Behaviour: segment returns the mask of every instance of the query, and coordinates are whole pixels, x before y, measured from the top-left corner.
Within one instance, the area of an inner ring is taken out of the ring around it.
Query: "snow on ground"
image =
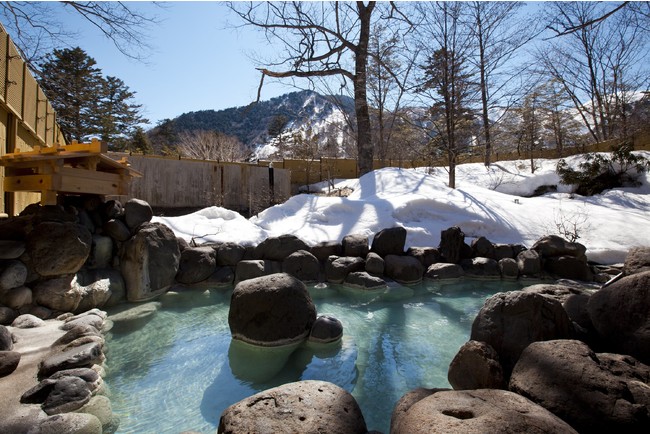
[[[529,247],[542,236],[559,233],[557,226],[563,224],[575,229],[580,237],[577,241],[586,246],[588,259],[603,263],[617,263],[623,261],[628,250],[635,246],[650,246],[650,184],[647,173],[641,176],[641,187],[613,189],[592,197],[570,195],[571,187],[560,184],[555,169],[558,160],[535,160],[536,172],[531,174],[530,161],[521,160],[495,163],[488,168],[481,164],[468,164],[457,166],[456,189],[447,188],[448,173],[444,168],[410,169],[387,168],[371,172],[357,180],[337,180],[336,187],[350,187],[355,191],[347,198],[303,194],[292,197],[284,203],[270,208],[248,220],[238,213],[218,207],[211,207],[182,217],[155,217],[154,221],[164,222],[179,236],[189,241],[195,236],[197,242],[220,242],[233,241],[245,245],[255,245],[272,235],[294,234],[310,245],[326,241],[340,241],[345,235],[356,233],[372,236],[381,229],[402,225],[407,231],[406,246],[439,246],[441,230],[457,225],[466,235],[466,242],[483,235],[495,243],[517,243]],[[559,191],[536,197],[529,197],[539,186],[556,185]],[[566,160],[571,164],[577,164],[581,157],[572,157]],[[650,160],[650,151],[641,153]]]

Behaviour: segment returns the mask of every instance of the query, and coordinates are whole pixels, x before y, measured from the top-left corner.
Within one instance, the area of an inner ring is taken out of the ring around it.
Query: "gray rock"
[[[86,263],[86,267],[91,268],[106,268],[110,267],[113,256],[113,241],[111,237],[99,235],[93,235],[91,251],[88,259]]]
[[[643,363],[650,364],[650,271],[645,271],[627,276],[596,292],[589,299],[587,306],[587,311],[596,330],[603,339],[606,346],[610,350],[634,356]]]
[[[108,319],[113,322],[113,331],[118,332],[137,330],[152,319],[157,313],[161,306],[161,302],[148,302],[135,305],[126,305],[122,306],[110,315]]]
[[[384,229],[375,234],[372,242],[371,251],[377,253],[379,256],[384,257],[388,255],[403,255],[404,251],[407,233],[406,229],[402,227],[395,227]]]
[[[106,396],[100,395],[96,395],[91,398],[89,402],[79,409],[76,412],[90,414],[98,418],[102,426],[102,431],[104,434],[116,432],[119,426],[119,417],[113,414],[111,402]]]
[[[494,259],[496,260],[496,255],[495,248],[494,244],[484,237],[482,236],[472,241],[471,245],[472,251],[474,257],[480,257]]]
[[[43,410],[49,415],[71,412],[80,408],[91,400],[91,392],[86,382],[81,378],[73,376],[66,376],[55,381],[52,389],[45,400],[42,406]]]
[[[24,307],[32,304],[33,298],[31,289],[25,286],[15,288],[11,289],[4,294],[5,295],[0,296],[0,302],[6,306],[16,310],[18,310]]]
[[[266,271],[265,260],[243,260],[238,263],[236,267],[235,276],[235,280],[239,282],[263,276],[267,274]]]
[[[505,279],[517,279],[519,274],[519,268],[516,260],[509,258],[501,258],[498,262],[499,269],[502,277]]]
[[[347,256],[343,257],[337,257],[331,256],[326,263],[325,272],[327,281],[334,283],[342,283],[350,272],[362,271],[365,269],[365,262],[363,258],[359,257],[351,257]]]
[[[503,370],[497,353],[491,346],[483,342],[470,340],[462,346],[450,364],[448,374],[448,378],[449,382],[455,390],[488,389],[504,389],[506,385],[504,381]]]
[[[451,227],[441,232],[441,241],[438,249],[443,261],[451,263],[459,263],[461,259],[465,258],[464,252],[465,248],[464,240],[465,236],[459,227]]]
[[[311,282],[318,281],[320,273],[320,264],[317,258],[309,252],[304,250],[300,250],[293,253],[284,260],[282,266],[282,271],[293,276],[302,281],[307,282]]]
[[[384,274],[385,266],[385,262],[383,258],[378,254],[374,252],[369,252],[365,259],[365,271],[372,275],[381,276]]]
[[[287,384],[261,392],[230,406],[222,413],[217,433],[250,432],[287,433],[364,434],[368,432],[363,416],[356,401],[351,394],[334,384],[321,381],[310,380]]]
[[[205,280],[216,271],[217,263],[216,257],[217,253],[212,247],[189,247],[181,252],[178,272],[176,275],[176,281],[185,284],[193,284]]]
[[[17,368],[21,358],[21,354],[20,352],[0,350],[0,378],[7,376],[14,372],[16,368]]]
[[[0,264],[0,295],[1,293],[10,289],[22,286],[25,284],[28,274],[27,266],[18,260],[11,260],[4,264]]]
[[[103,361],[103,354],[100,343],[89,343],[84,345],[77,347],[58,353],[52,354],[41,362],[38,373],[38,378],[46,378],[58,371],[75,368],[84,367],[89,367],[95,364],[101,364]]]
[[[537,284],[523,288],[521,291],[535,293],[550,297],[560,302],[571,320],[583,328],[589,330],[593,330],[593,325],[587,311],[587,306],[591,293],[582,287],[557,284]]]
[[[556,235],[550,235],[542,238],[535,243],[531,248],[531,250],[537,251],[543,259],[544,258],[563,256],[570,256],[578,258],[585,258],[586,247],[580,243],[570,242]]]
[[[102,434],[102,425],[98,418],[92,414],[82,413],[64,413],[51,416],[38,424],[37,426],[32,428],[27,434],[59,434],[63,433],[70,434]]]
[[[94,327],[87,324],[81,324],[83,325],[78,325],[68,331],[62,336],[51,345],[54,347],[66,345],[80,338],[90,336],[101,337],[99,330]]]
[[[577,433],[574,429],[555,415],[524,397],[508,391],[492,389],[482,389],[480,390],[452,391],[438,391],[415,402],[406,409],[402,405],[400,413],[393,412],[393,419],[391,423],[391,434],[474,433],[533,433],[537,434],[564,433]]]
[[[174,233],[165,225],[158,223],[144,223],[133,237],[123,244],[120,256],[120,267],[126,286],[127,300],[135,302],[151,299],[167,291],[173,283],[179,267],[180,251]]]
[[[261,243],[255,248],[254,255],[256,259],[267,259],[273,261],[282,261],[291,254],[301,250],[309,251],[309,246],[303,241],[293,235],[280,235],[282,236],[268,238]]]
[[[13,321],[19,314],[16,310],[4,306],[0,306],[0,325],[10,325]]]
[[[13,349],[13,339],[12,334],[6,326],[0,324],[0,351],[9,351]]]
[[[425,277],[428,279],[435,280],[458,279],[464,276],[464,271],[462,267],[458,264],[446,263],[437,263],[430,266],[425,273]]]
[[[77,275],[77,281],[83,285],[83,290],[82,297],[77,308],[72,312],[84,312],[90,309],[113,306],[121,302],[126,300],[126,289],[124,280],[119,270],[108,268],[103,269],[89,270],[82,269]]]
[[[26,247],[24,241],[20,240],[0,240],[0,260],[15,259],[19,258],[25,251]]]
[[[547,258],[544,262],[544,267],[546,271],[556,278],[560,278],[576,280],[588,282],[592,281],[594,277],[590,268],[584,259],[579,259],[572,256],[560,256]]]
[[[343,332],[343,325],[339,320],[331,316],[325,315],[321,315],[316,318],[309,335],[309,342],[326,343],[334,342],[342,338]]]
[[[540,256],[538,252],[534,250],[524,250],[517,255],[517,262],[519,270],[519,275],[530,276],[535,276],[540,274],[542,270],[542,261]]]
[[[623,270],[624,275],[630,275],[635,274],[641,272],[650,271],[650,247],[635,247],[630,249],[625,259]]]
[[[498,293],[487,299],[485,303],[477,315],[472,325],[471,340],[482,341],[492,346],[499,356],[504,373],[504,377],[508,379],[513,368],[521,353],[530,343],[538,341],[569,338],[571,330],[571,324],[567,314],[559,302],[536,293],[514,292]]]
[[[216,287],[230,285],[234,282],[235,276],[235,272],[232,266],[218,266],[214,273],[203,283],[211,287]]]
[[[12,326],[13,327],[22,329],[35,328],[45,325],[45,322],[41,319],[33,315],[29,314],[24,314],[19,316],[13,321]]]
[[[217,248],[217,265],[222,266],[235,266],[242,260],[243,260],[246,249],[242,246],[236,243],[230,242],[222,244]]]
[[[440,262],[440,254],[437,248],[429,247],[409,247],[406,253],[408,256],[412,256],[418,259],[422,264],[425,270],[435,263]]]
[[[27,236],[27,252],[31,259],[35,271],[42,276],[56,276],[76,273],[81,268],[88,258],[91,249],[92,239],[90,232],[81,225],[70,223],[44,222],[35,227]]]
[[[310,252],[320,261],[326,261],[328,257],[333,256],[343,256],[343,251],[342,244],[337,242],[323,242],[311,247]]]
[[[650,415],[648,411],[650,407],[650,368],[631,357],[611,354],[596,354],[584,343],[574,340],[556,340],[552,341],[532,343],[524,350],[512,373],[509,386],[511,390],[527,397],[560,417],[580,432],[609,432],[646,433],[650,423]]]
[[[466,276],[470,277],[489,278],[495,279],[501,277],[500,269],[497,261],[486,257],[477,257],[469,259],[465,259],[460,262]]]
[[[138,199],[129,199],[124,206],[124,210],[125,222],[129,229],[133,230],[145,223],[150,222],[153,216],[152,208],[146,201]]]
[[[121,242],[128,240],[131,236],[131,232],[127,226],[122,220],[118,219],[111,219],[104,224],[103,229],[104,233],[106,234],[116,241]]]
[[[368,254],[369,250],[368,236],[361,234],[350,234],[343,237],[342,242],[343,256],[350,257],[359,257],[364,258]]]
[[[76,275],[67,275],[42,281],[36,284],[32,291],[34,301],[39,304],[55,311],[66,312],[72,312],[76,310],[84,295],[85,289],[77,281]]]
[[[512,245],[506,244],[494,244],[494,258],[498,261],[502,259],[514,259],[516,256],[513,249]]]
[[[384,258],[385,262],[385,275],[399,283],[406,284],[410,284],[417,283],[421,281],[424,273],[424,269],[420,261],[416,258],[409,256],[388,255]]]
[[[232,337],[254,345],[271,346],[285,345],[302,341],[308,336],[316,317],[316,309],[309,293],[303,283],[290,275],[283,273],[279,273],[248,280],[238,283],[233,291],[228,319]]]
[[[367,272],[363,271],[359,271],[357,272],[352,272],[347,275],[344,281],[344,285],[365,289],[372,290],[386,287],[386,282],[380,277],[371,275]]]
[[[87,325],[92,327],[98,330],[101,330],[105,319],[97,315],[91,315],[93,314],[77,317],[73,317],[69,319],[63,324],[61,325],[60,329],[68,331],[78,326]]]

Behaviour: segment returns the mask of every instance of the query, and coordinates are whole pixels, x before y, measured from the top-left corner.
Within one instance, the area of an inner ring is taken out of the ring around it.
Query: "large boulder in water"
[[[499,361],[498,355],[492,347],[484,342],[470,340],[463,345],[450,364],[448,374],[448,381],[455,390],[486,389],[503,389],[505,386],[502,367]]]
[[[591,296],[587,304],[587,310],[594,327],[600,336],[604,338],[606,347],[610,351],[620,352],[631,355],[646,364],[650,364],[650,270],[625,277],[598,291]]]
[[[120,255],[120,268],[125,280],[128,301],[145,301],[163,293],[174,283],[174,279],[179,269],[180,251],[177,240],[173,232],[165,225],[158,223],[144,223],[136,234],[123,245]]]
[[[486,342],[497,352],[504,371],[504,379],[508,378],[521,353],[530,343],[538,341],[570,338],[571,323],[566,312],[558,301],[539,294],[516,291],[512,292],[498,293],[487,299],[472,324],[471,340]]]
[[[524,350],[512,373],[509,386],[510,390],[525,396],[557,415],[580,432],[609,432],[646,433],[650,424],[650,367],[639,362],[632,357],[606,353],[594,353],[585,343],[575,340],[557,340],[533,343]]]
[[[577,433],[568,424],[547,410],[522,396],[504,390],[488,389],[457,391],[433,390],[426,394],[426,389],[419,389],[416,395],[406,394],[397,404],[392,416],[390,434],[431,434],[435,433],[454,434],[477,433],[532,433],[537,434],[560,433]]]
[[[299,342],[307,338],[316,319],[316,309],[310,295],[305,286],[301,281],[286,273],[279,273],[243,281],[237,284],[232,294],[228,320],[232,337],[254,345],[269,346],[280,346]]]
[[[286,384],[258,393],[230,406],[222,413],[217,433],[281,433],[364,434],[368,432],[364,418],[356,401],[351,394],[334,384],[322,381],[309,380]]]

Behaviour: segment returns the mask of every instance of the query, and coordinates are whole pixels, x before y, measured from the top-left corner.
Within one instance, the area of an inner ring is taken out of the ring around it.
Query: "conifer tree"
[[[110,148],[117,150],[121,150],[125,147],[127,138],[135,134],[137,125],[149,122],[140,115],[141,105],[133,103],[135,93],[129,90],[122,80],[116,77],[108,76],[103,81],[101,99],[99,99],[94,113],[95,123],[98,129],[97,133],[102,141],[108,143]]]
[[[45,62],[41,64],[40,84],[57,114],[57,120],[67,141],[76,140],[81,141],[94,131],[92,111],[96,104],[97,98],[101,95],[103,78],[100,69],[96,67],[96,61],[90,57],[80,48],[76,47],[72,49],[56,49],[51,53],[47,54]]]

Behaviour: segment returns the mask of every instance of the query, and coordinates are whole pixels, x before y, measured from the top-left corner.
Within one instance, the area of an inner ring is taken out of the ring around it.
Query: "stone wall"
[[[543,238],[528,250],[525,246],[494,244],[482,236],[468,245],[460,228],[452,227],[442,232],[440,246],[405,247],[406,229],[399,227],[385,229],[374,235],[371,245],[367,236],[349,234],[340,241],[310,246],[291,234],[270,238],[253,247],[231,243],[191,246],[161,223],[151,223],[152,211],[148,203],[134,198],[123,204],[113,200],[104,202],[96,196],[67,197],[63,205],[53,206],[30,205],[21,215],[0,222],[0,324],[9,324],[20,314],[29,313],[43,319],[53,318],[64,312],[80,313],[93,308],[106,308],[126,301],[139,302],[155,298],[172,287],[197,286],[217,287],[279,272],[285,272],[305,282],[331,282],[369,290],[385,287],[390,280],[403,284],[414,284],[426,279],[458,279],[464,277],[491,279],[558,278],[605,282],[619,271],[591,266],[586,259],[584,246],[553,236]]]

